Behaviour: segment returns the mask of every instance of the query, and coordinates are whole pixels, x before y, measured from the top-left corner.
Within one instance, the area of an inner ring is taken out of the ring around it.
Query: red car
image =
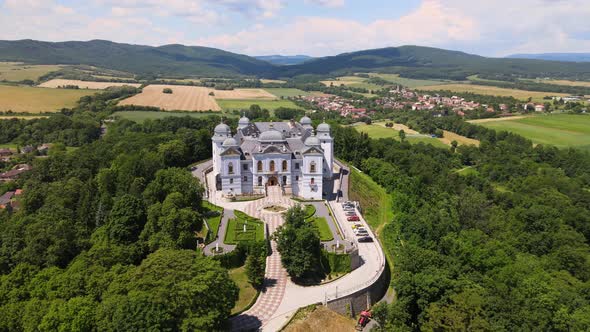
[[[360,221],[360,218],[357,216],[351,216],[346,219],[349,221]]]

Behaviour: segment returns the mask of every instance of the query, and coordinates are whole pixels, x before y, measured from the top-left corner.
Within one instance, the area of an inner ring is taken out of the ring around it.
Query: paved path
[[[227,227],[230,219],[235,218],[234,210],[224,209],[222,218],[217,234],[217,238],[213,242],[206,246],[203,251],[206,256],[213,255],[212,249],[218,244],[219,248],[223,248],[223,253],[227,253],[232,251],[235,249],[236,245],[225,244],[223,238],[220,238],[220,236],[225,236]]]
[[[265,278],[262,290],[255,304],[249,310],[238,316],[231,319],[232,331],[246,331],[257,330],[273,316],[281,303],[285,293],[285,288],[288,281],[288,276],[286,270],[282,267],[280,255],[278,251],[276,242],[272,240],[271,245],[272,254],[267,257],[266,264]],[[253,202],[246,207],[245,212],[264,221],[268,227],[269,235],[272,235],[277,228],[282,225],[284,221],[281,213],[271,213],[263,210],[264,207],[270,205],[280,205],[288,208],[295,205],[290,199],[282,196],[279,186],[273,188],[269,188],[267,197]]]
[[[341,162],[337,160],[335,160],[336,164],[341,168],[341,171],[343,175],[341,179],[340,190],[341,198],[337,201],[348,201],[349,199],[348,193],[349,189],[349,181],[350,169]]]

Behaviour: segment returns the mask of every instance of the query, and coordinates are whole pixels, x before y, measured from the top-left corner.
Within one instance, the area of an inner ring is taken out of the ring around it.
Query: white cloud
[[[305,3],[312,4],[320,5],[321,6],[333,8],[340,7],[344,6],[345,2],[344,0],[305,0]]]

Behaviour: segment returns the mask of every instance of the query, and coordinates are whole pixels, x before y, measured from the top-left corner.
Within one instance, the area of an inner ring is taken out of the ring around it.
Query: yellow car
[[[352,227],[352,229],[362,228],[364,226],[361,224],[353,224]]]

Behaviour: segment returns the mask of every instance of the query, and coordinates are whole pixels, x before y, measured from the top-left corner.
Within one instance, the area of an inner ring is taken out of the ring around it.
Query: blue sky
[[[454,49],[489,56],[502,56],[513,53],[534,52],[590,52],[590,0],[389,0],[194,0],[89,0],[85,1],[59,0],[0,0],[0,39],[33,39],[54,41],[103,39],[136,44],[160,45],[174,43],[215,47],[251,55],[274,54],[307,54],[315,56],[331,55],[356,50],[410,44]]]

